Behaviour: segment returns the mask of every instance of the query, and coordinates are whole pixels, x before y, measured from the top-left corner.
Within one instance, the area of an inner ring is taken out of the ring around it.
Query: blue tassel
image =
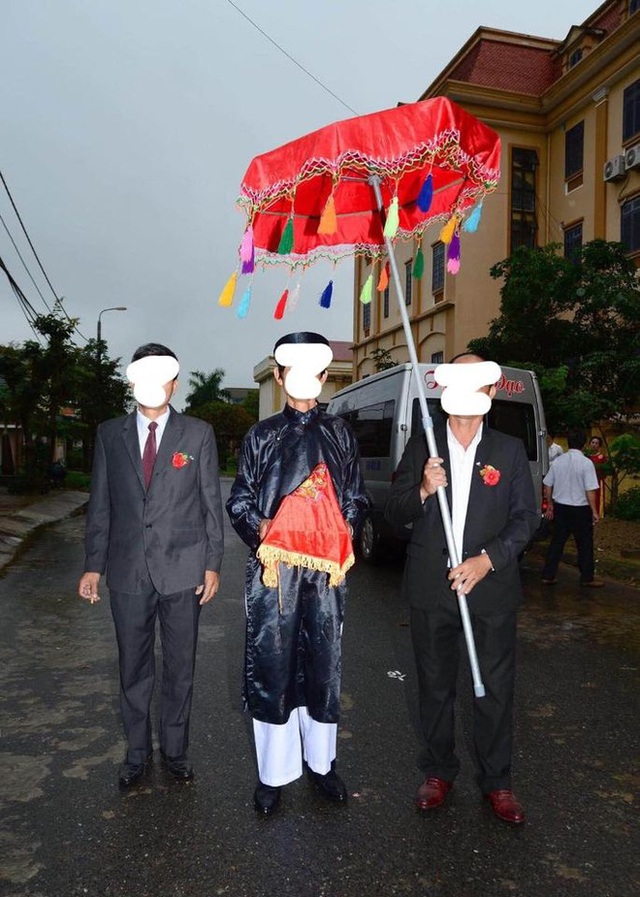
[[[433,193],[433,179],[431,174],[429,174],[423,184],[417,199],[417,204],[420,210],[424,213],[428,212],[431,205]]]
[[[482,200],[472,211],[468,217],[464,222],[462,226],[463,231],[471,233],[476,232],[482,215]]]
[[[331,280],[325,288],[322,293],[320,297],[319,304],[322,308],[330,308],[333,290],[333,281]]]
[[[236,314],[239,319],[242,319],[246,317],[248,313],[251,301],[252,285],[250,284],[246,289],[238,306]]]

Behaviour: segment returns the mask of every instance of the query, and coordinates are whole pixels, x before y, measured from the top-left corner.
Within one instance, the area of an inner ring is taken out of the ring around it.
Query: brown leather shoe
[[[417,790],[415,798],[415,804],[417,809],[423,811],[434,809],[440,806],[444,803],[447,793],[453,788],[453,783],[436,777],[427,777]]]
[[[523,806],[517,801],[512,791],[505,789],[491,791],[483,796],[488,800],[495,815],[502,820],[514,824],[522,824],[525,820],[525,814]]]
[[[580,584],[582,587],[599,588],[604,586],[603,580],[593,579],[594,580],[581,582]]]

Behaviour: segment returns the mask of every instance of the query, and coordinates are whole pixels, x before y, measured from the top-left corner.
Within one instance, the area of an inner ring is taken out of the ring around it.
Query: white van
[[[358,548],[364,560],[375,562],[388,554],[390,549],[398,548],[398,539],[384,520],[384,508],[391,482],[410,435],[422,432],[422,421],[415,381],[412,375],[411,364],[406,363],[370,376],[339,391],[330,400],[327,410],[349,422],[358,440],[363,474],[372,508],[359,533]],[[537,378],[533,371],[504,367],[488,417],[489,427],[522,439],[529,459],[534,486],[542,504],[542,480],[548,469],[545,419]],[[435,420],[443,415],[439,399],[442,390],[433,380],[434,364],[419,364],[419,371],[424,383],[430,415]]]

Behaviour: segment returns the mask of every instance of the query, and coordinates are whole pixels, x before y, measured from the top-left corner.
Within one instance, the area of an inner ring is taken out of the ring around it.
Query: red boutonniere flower
[[[490,486],[494,486],[498,484],[501,475],[499,470],[488,464],[487,464],[479,470],[480,475],[483,479],[485,485]]]
[[[193,456],[183,452],[175,452],[172,457],[172,464],[174,468],[180,469],[186,466],[193,460]]]

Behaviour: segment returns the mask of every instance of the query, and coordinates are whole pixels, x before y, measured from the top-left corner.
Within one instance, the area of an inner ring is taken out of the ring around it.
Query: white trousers
[[[336,756],[337,740],[337,724],[319,722],[310,717],[307,707],[299,707],[292,711],[286,724],[279,725],[266,723],[253,719],[253,726],[258,765],[259,779],[263,784],[273,787],[280,787],[302,776],[302,764],[303,758],[310,768],[321,775],[328,773]]]

